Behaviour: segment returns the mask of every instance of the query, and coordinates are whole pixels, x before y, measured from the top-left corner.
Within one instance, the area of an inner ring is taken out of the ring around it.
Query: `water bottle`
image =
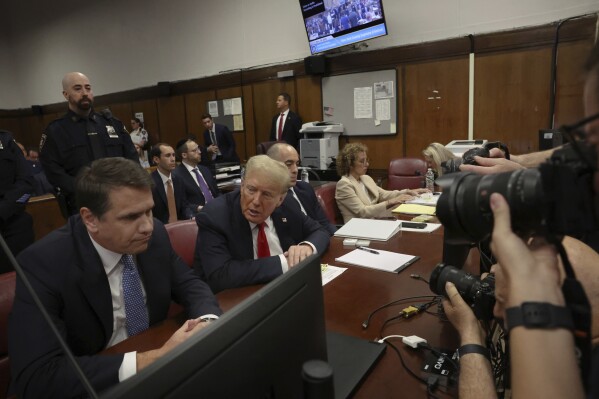
[[[428,168],[425,178],[426,182],[426,189],[428,189],[431,193],[434,192],[434,174],[431,168]]]
[[[301,180],[304,182],[309,183],[309,175],[307,169],[303,168],[301,172]]]

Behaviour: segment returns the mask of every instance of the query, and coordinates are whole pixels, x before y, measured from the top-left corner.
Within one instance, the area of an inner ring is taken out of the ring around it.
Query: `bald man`
[[[93,106],[93,92],[89,79],[83,74],[79,72],[69,72],[62,78],[62,93],[68,105],[68,110],[65,115],[49,124],[42,135],[40,146],[40,159],[44,170],[50,183],[61,193],[59,200],[64,201],[68,214],[75,214],[77,210],[74,194],[74,179],[81,167],[88,165],[94,160],[107,157],[123,157],[138,161],[138,157],[130,137],[121,122],[112,117],[108,117],[94,111]]]

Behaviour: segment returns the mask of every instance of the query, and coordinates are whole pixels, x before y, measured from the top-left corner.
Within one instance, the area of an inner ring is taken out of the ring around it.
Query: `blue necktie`
[[[125,307],[126,321],[126,327],[128,336],[133,336],[147,329],[149,325],[148,314],[144,301],[140,278],[136,267],[134,263],[132,255],[123,255],[121,261],[124,266],[122,276],[122,284]]]
[[[205,204],[207,204],[210,200],[214,199],[211,192],[205,181],[199,172],[197,168],[193,168],[195,169],[192,169],[195,174],[201,191],[205,199]]]

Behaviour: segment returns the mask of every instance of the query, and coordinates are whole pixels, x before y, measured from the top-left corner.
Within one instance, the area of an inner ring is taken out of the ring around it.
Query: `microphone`
[[[22,281],[27,290],[31,295],[33,299],[52,331],[59,344],[63,350],[68,360],[83,384],[90,397],[94,399],[98,399],[96,392],[76,361],[74,356],[66,343],[51,319],[50,316],[32,286],[27,276],[14,257],[12,252],[6,243],[1,233],[0,235],[0,245],[7,256],[11,264]]]

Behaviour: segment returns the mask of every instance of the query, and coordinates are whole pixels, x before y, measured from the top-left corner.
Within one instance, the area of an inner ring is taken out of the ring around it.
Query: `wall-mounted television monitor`
[[[387,29],[383,9],[382,0],[300,0],[300,5],[309,42],[311,54],[321,53],[325,51],[382,36],[387,35]]]

